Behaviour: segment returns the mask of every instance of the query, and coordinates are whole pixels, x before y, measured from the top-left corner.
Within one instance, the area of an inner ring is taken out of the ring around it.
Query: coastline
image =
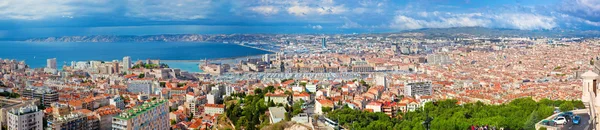
[[[120,60],[125,56],[131,56],[133,61],[147,59],[159,59],[164,62],[169,64],[170,68],[176,68],[190,72],[201,72],[198,65],[203,64],[205,56],[211,63],[218,63],[237,64],[241,60],[245,60],[248,58],[260,58],[265,54],[275,54],[271,51],[266,51],[244,46],[237,44],[229,44],[218,42],[175,42],[172,44],[168,42],[150,42],[142,44],[145,46],[155,46],[153,47],[137,47],[141,44],[109,42],[106,44],[87,44],[80,42],[58,42],[59,44],[35,44],[38,43],[48,43],[45,42],[9,41],[0,41],[3,49],[0,50],[3,59],[15,59],[20,61],[24,61],[32,68],[42,68],[46,66],[46,59],[51,58],[58,58],[57,65],[61,66],[65,65],[69,66],[72,61],[78,62],[81,61],[107,61]],[[111,50],[119,52],[127,52],[133,48],[146,50],[142,53],[109,53],[100,50]],[[21,51],[7,48],[26,48],[27,51]],[[23,53],[28,51],[40,52],[38,53]],[[154,58],[139,58],[141,57],[156,57]],[[81,55],[71,55],[76,53]],[[182,51],[187,53],[180,53]],[[162,47],[159,49],[156,47]]]
[[[245,45],[235,44],[233,45],[236,45],[253,49],[263,50],[264,51],[268,53],[255,55],[239,56],[234,57],[218,58],[210,59],[194,60],[161,60],[161,62],[167,62],[176,63],[174,64],[182,63],[174,66],[168,65],[172,67],[170,68],[175,68],[179,69],[193,73],[203,73],[203,70],[200,69],[200,66],[203,65],[206,60],[210,63],[217,64],[229,64],[231,65],[239,63],[240,61],[255,58],[262,58],[262,56],[266,54],[270,55],[276,53],[273,51],[268,51],[265,49],[259,49],[255,47],[250,47]],[[189,63],[196,63],[190,65]],[[184,66],[183,64],[189,64]],[[194,70],[198,70],[196,71],[192,71]]]

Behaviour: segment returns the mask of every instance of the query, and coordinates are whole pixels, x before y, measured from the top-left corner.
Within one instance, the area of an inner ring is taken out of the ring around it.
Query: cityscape
[[[194,1],[176,0],[172,2],[137,0],[94,2],[76,2],[68,0],[55,3],[33,0],[19,1],[9,0],[0,4],[0,24],[0,130],[344,130],[594,130],[599,127],[600,105],[600,39],[599,2],[593,0],[553,1],[501,1],[497,3],[465,0],[431,1],[371,1],[307,0]],[[467,13],[476,9],[501,6],[522,6],[518,16],[504,12]],[[47,11],[23,11],[30,6]],[[564,6],[564,9],[550,10],[555,6]],[[228,10],[230,13],[218,13],[214,10]],[[420,8],[426,8],[424,12],[411,12]],[[376,23],[391,20],[389,24]],[[264,32],[277,29],[286,31]]]

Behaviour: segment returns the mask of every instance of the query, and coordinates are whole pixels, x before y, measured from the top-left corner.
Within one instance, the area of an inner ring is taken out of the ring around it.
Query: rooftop
[[[270,114],[272,118],[277,118],[281,119],[285,118],[285,116],[286,110],[282,107],[269,107],[268,109]]]
[[[150,102],[149,102],[133,108],[127,110],[117,116],[114,117],[117,118],[125,120],[129,120],[130,119],[138,116],[164,103],[166,103],[166,100],[155,100]]]

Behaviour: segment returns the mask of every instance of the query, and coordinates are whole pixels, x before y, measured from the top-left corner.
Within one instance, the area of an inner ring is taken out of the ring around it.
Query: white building
[[[305,89],[301,86],[297,85],[296,85],[292,87],[292,91],[295,92],[304,92]]]
[[[308,84],[306,85],[306,89],[308,92],[312,92],[313,93],[317,91],[317,85],[312,84]]]
[[[207,103],[210,104],[218,104],[220,103],[222,99],[222,95],[221,95],[220,91],[216,90],[211,91],[208,95],[207,93]]]
[[[272,101],[276,104],[281,104],[286,105],[284,104],[289,104],[288,97],[287,95],[283,94],[274,94],[268,93],[267,95],[266,93],[264,99],[266,104],[268,104],[270,99]]]
[[[132,67],[131,60],[132,59],[128,56],[124,56],[126,57],[123,57],[123,61],[122,62],[123,66],[123,70],[126,71]]]
[[[115,107],[121,110],[124,110],[125,108],[124,100],[119,96],[114,96],[116,97],[111,98],[109,102],[110,106],[111,105],[117,106]]]
[[[333,109],[334,105],[333,101],[325,99],[321,99],[323,100],[318,100],[315,102],[314,113],[317,114],[322,115],[323,113],[323,112],[322,108],[324,107],[328,107]]]
[[[152,92],[153,86],[153,81],[149,80],[131,80],[127,86],[127,90],[132,93],[139,94],[139,93],[146,94],[153,94]]]
[[[411,96],[413,97],[417,95],[433,95],[432,84],[430,81],[415,81],[417,82],[413,82],[405,83],[404,94],[406,96]]]
[[[374,102],[371,102],[366,105],[366,109],[371,109],[373,113],[374,112],[382,112],[382,106],[383,104],[378,102],[372,101]]]
[[[375,79],[376,81],[376,85],[379,86],[384,86],[384,88],[387,88],[387,81],[386,77],[382,75],[378,75],[378,77],[377,75]]]
[[[47,64],[46,68],[54,69],[58,69],[57,68],[56,58],[50,58],[52,59],[47,59]]]
[[[9,110],[7,113],[7,128],[11,130],[42,130],[43,128],[43,119],[44,113],[40,110],[39,110],[37,106],[33,104],[31,104],[15,109]]]
[[[204,107],[204,113],[207,114],[211,115],[218,114],[223,114],[224,112],[224,108],[225,108],[223,104],[206,104]]]

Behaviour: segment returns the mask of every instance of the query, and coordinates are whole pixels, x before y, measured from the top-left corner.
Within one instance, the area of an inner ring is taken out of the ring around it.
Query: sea
[[[11,41],[0,41],[0,58],[5,59],[15,59],[19,61],[24,61],[32,68],[42,68],[46,66],[46,60],[50,58],[57,58],[57,66],[70,65],[72,61],[89,61],[93,60],[108,61],[118,60],[122,61],[123,57],[130,56],[133,63],[139,60],[154,59],[160,59],[162,63],[166,63],[172,68],[178,68],[183,71],[194,72],[202,72],[198,67],[200,60],[209,59],[207,60],[215,59],[232,58],[268,54],[271,52],[246,47],[234,44],[217,43],[209,42],[111,42],[107,43],[95,42],[33,42]]]

